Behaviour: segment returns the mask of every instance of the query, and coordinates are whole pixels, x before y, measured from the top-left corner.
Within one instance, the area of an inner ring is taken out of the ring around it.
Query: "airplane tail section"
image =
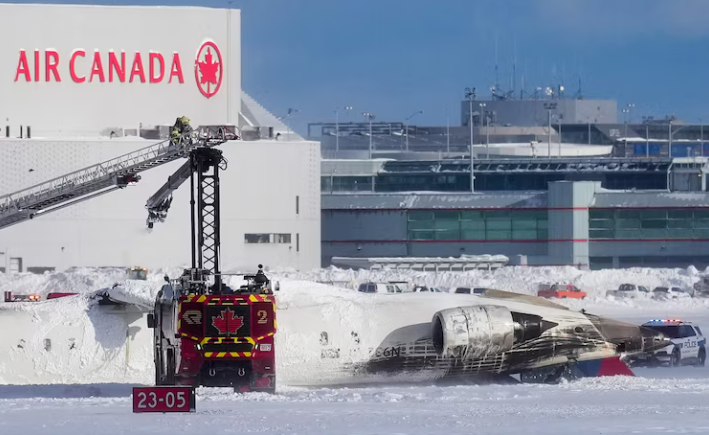
[[[579,362],[575,363],[577,369],[587,377],[625,376],[635,376],[632,370],[618,357],[609,358],[594,360]]]
[[[618,357],[610,357],[592,360],[568,363],[554,366],[531,370],[520,373],[519,378],[520,382],[525,383],[537,383],[556,384],[563,380],[572,381],[589,377],[628,376],[635,376],[631,369]]]

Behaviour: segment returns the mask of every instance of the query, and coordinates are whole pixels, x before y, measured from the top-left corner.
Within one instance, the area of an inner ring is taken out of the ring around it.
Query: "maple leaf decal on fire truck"
[[[229,335],[236,334],[239,329],[243,326],[243,316],[237,316],[231,309],[221,310],[220,316],[212,316],[212,325],[216,328],[220,335]]]
[[[214,42],[208,41],[203,44],[198,51],[195,63],[195,77],[197,85],[200,91],[205,97],[210,98],[217,93],[221,85],[223,74],[223,61],[218,47]]]

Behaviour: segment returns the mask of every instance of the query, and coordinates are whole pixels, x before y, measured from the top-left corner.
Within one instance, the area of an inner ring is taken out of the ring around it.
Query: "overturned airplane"
[[[360,295],[353,305],[364,304],[365,310],[322,309],[300,314],[309,316],[308,322],[282,321],[285,331],[280,332],[282,341],[297,333],[298,342],[286,343],[286,347],[300,346],[311,347],[316,340],[319,345],[319,358],[308,359],[307,369],[318,384],[361,383],[408,380],[449,380],[466,382],[507,381],[513,374],[516,381],[554,383],[561,379],[603,375],[633,375],[620,360],[621,356],[649,352],[667,345],[670,340],[654,330],[574,310],[537,297],[489,289],[479,296],[440,293]],[[332,315],[333,310],[346,316]]]
[[[327,288],[289,294],[289,285],[283,282],[277,305],[278,331],[275,336],[276,370],[280,385],[326,387],[418,382],[467,383],[514,380],[525,382],[557,382],[563,378],[606,375],[633,375],[618,358],[652,351],[667,346],[670,340],[654,330],[570,309],[541,298],[489,289],[480,295],[436,293],[367,294]],[[0,304],[0,325],[16,332],[0,341],[0,381],[6,384],[112,382],[152,382],[154,372],[152,332],[147,326],[147,316],[152,307],[124,297],[121,286],[81,295],[63,294],[55,299],[34,303]]]

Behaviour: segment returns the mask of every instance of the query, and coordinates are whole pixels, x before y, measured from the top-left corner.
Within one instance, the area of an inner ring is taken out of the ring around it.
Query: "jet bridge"
[[[0,229],[94,198],[138,182],[141,178],[140,173],[182,158],[189,158],[192,151],[202,148],[212,148],[232,139],[241,139],[226,126],[203,128],[192,137],[184,137],[177,143],[166,140],[109,160],[0,197]]]

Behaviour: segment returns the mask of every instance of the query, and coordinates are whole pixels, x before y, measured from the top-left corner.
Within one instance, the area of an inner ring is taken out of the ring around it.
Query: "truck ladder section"
[[[196,274],[191,279],[192,284],[202,281],[204,272],[214,276],[215,282],[212,288],[212,294],[220,294],[222,287],[220,267],[220,185],[219,180],[220,170],[226,170],[227,162],[220,149],[197,149],[190,153],[189,160],[178,169],[148,200],[145,207],[148,211],[148,217],[146,221],[148,228],[153,228],[154,222],[164,222],[172,201],[172,195],[186,180],[190,178],[191,194],[192,271]],[[195,293],[202,294],[207,290],[203,288]]]
[[[192,151],[201,148],[211,148],[224,143],[228,140],[222,133],[213,138],[211,134],[174,144],[169,139],[115,158],[102,163],[79,170],[13,193],[0,197],[0,229],[31,219],[42,214],[57,210],[127,186],[140,180],[139,173],[181,158],[189,157]]]
[[[190,159],[184,164],[172,175],[168,177],[168,181],[152,196],[146,201],[146,208],[148,211],[148,218],[147,220],[148,228],[153,228],[153,223],[158,222],[164,222],[170,207],[172,200],[172,193],[180,187],[185,181],[191,177],[195,168],[193,162],[192,155]]]

